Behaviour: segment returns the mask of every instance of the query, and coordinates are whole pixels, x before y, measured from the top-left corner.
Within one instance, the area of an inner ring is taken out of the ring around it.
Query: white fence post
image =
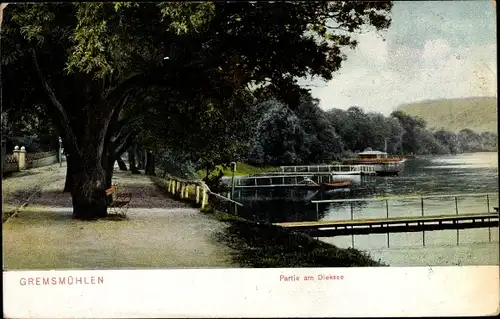
[[[202,194],[201,209],[205,209],[204,208],[207,202],[207,192],[205,187],[203,187]]]

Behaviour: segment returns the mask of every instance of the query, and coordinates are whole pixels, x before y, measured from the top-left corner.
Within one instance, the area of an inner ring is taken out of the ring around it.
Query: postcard
[[[499,233],[496,3],[489,1],[318,1],[253,1],[245,2],[183,2],[1,3],[2,211],[4,317],[11,318],[301,317],[470,316],[499,314]]]

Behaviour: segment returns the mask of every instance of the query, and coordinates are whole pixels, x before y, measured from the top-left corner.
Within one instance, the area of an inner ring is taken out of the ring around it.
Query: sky
[[[367,111],[380,112],[387,115],[401,104],[433,99],[485,96],[496,96],[497,85],[496,70],[496,32],[495,9],[490,0],[471,0],[442,2],[434,1],[394,2],[391,28],[381,32],[370,32],[357,35],[359,42],[357,49],[344,51],[347,55],[347,59],[331,81],[327,82],[319,80],[303,82],[310,88],[313,96],[320,99],[320,107],[325,110],[333,108],[347,109],[351,106],[358,106]]]

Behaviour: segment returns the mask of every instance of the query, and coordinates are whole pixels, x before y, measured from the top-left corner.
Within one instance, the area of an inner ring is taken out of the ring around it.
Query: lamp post
[[[60,167],[62,167],[62,138],[60,137],[58,138],[59,144],[59,156],[58,156]]]

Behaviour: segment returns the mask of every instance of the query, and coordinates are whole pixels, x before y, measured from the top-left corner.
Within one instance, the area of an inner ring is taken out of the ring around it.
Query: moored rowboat
[[[352,185],[352,181],[350,180],[346,180],[342,181],[335,181],[328,183],[323,183],[322,182],[321,187],[328,189],[343,188],[344,188],[348,187]]]

